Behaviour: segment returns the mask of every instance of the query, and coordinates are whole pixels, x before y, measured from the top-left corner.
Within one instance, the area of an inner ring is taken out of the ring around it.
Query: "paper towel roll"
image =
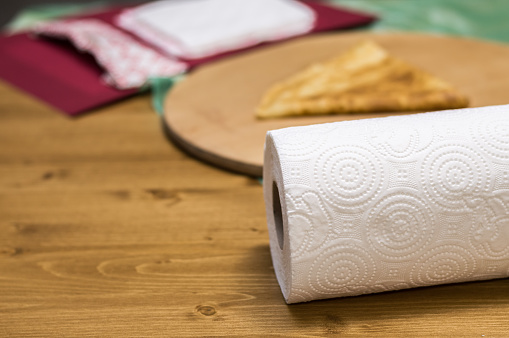
[[[507,277],[509,273],[509,105],[340,122],[269,131],[266,140],[264,166],[264,191],[272,257],[276,275],[287,303],[291,303],[448,283]]]

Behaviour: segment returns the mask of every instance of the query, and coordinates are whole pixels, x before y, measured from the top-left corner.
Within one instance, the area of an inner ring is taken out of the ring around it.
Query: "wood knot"
[[[217,313],[214,307],[212,306],[204,305],[200,305],[196,307],[196,311],[205,316],[211,316]]]
[[[54,178],[58,178],[62,179],[67,177],[69,173],[68,170],[63,169],[59,169],[61,170],[51,171],[45,172],[41,177],[42,180],[49,180]]]
[[[7,246],[5,247],[0,247],[0,255],[11,256],[11,257],[19,255],[23,253],[23,249],[22,248],[12,247]]]

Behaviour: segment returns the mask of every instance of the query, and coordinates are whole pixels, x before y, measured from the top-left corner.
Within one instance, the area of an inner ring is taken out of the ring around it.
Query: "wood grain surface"
[[[151,110],[148,96],[142,95],[75,119],[70,119],[0,81],[0,337],[133,337],[260,336],[315,337],[329,336],[432,337],[509,337],[509,279],[416,289],[286,306],[282,297],[271,264],[261,187],[256,180],[214,168],[189,157],[167,142],[161,130],[160,122]]]
[[[255,110],[265,92],[271,85],[292,75],[313,63],[323,61],[339,55],[361,41],[373,40],[389,51],[392,55],[451,83],[469,98],[471,107],[508,103],[509,81],[509,68],[506,63],[509,58],[509,46],[485,41],[438,35],[410,33],[335,32],[312,35],[231,57],[200,67],[183,81],[177,84],[169,94],[165,103],[165,121],[174,140],[190,153],[206,161],[247,174],[261,176],[265,135],[268,130],[304,125],[401,114],[406,112],[397,112],[290,117],[260,120],[255,117]]]

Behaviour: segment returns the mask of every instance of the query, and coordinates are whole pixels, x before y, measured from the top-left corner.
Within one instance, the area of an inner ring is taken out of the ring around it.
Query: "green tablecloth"
[[[380,20],[367,29],[377,31],[399,30],[410,31],[421,31],[442,34],[447,34],[493,40],[501,42],[509,42],[509,1],[505,0],[328,0],[329,3],[347,8],[370,12],[379,16]]]

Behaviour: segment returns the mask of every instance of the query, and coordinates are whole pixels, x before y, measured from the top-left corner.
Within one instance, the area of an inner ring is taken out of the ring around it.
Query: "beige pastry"
[[[387,51],[372,41],[364,41],[334,59],[320,63],[313,64],[295,75],[272,86],[264,95],[255,115],[260,118],[268,118],[301,115],[333,114],[388,111],[435,110],[466,107],[469,100],[448,83],[389,55]]]

